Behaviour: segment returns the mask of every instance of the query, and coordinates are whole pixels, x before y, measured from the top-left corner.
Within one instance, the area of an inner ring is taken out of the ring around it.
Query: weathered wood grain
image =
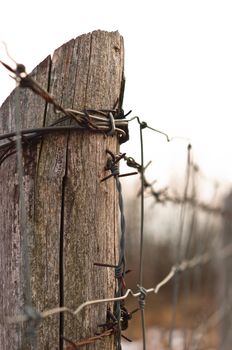
[[[100,185],[100,179],[105,175],[103,170],[106,163],[106,148],[116,152],[117,148],[117,137],[109,138],[92,133],[86,132],[78,135],[71,133],[69,138],[67,160],[67,173],[65,178],[64,215],[64,247],[63,251],[64,271],[64,304],[74,308],[85,300],[104,298],[114,295],[114,270],[93,266],[94,262],[106,262],[116,264],[115,249],[115,240],[117,243],[117,195],[115,191],[114,178]],[[77,83],[75,91],[74,108],[81,109],[86,107],[93,108],[113,108],[119,96],[123,71],[123,46],[122,39],[118,33],[94,32],[94,33],[78,38],[76,43],[78,47],[78,54],[86,57],[77,60]],[[64,335],[73,340],[91,336],[97,331],[97,324],[105,322],[107,305],[97,305],[83,311],[77,321],[69,315],[65,315],[64,322]],[[96,348],[102,349],[103,344]],[[106,348],[110,348],[109,342]]]
[[[118,148],[117,136],[111,137],[87,131],[74,131],[67,133],[50,135],[37,145],[28,146],[24,151],[24,176],[25,198],[29,239],[29,249],[32,295],[33,305],[40,311],[63,305],[74,309],[85,300],[114,296],[114,271],[108,268],[94,267],[93,262],[107,262],[113,264],[117,263],[118,243],[117,195],[113,178],[101,184],[99,180],[106,175],[104,168],[107,160],[106,149],[116,152]],[[55,51],[51,63],[49,57],[37,67],[34,76],[55,98],[62,106],[76,109],[93,108],[113,108],[119,97],[123,75],[124,50],[122,37],[116,32],[95,31],[81,36],[63,45]],[[0,213],[1,221],[0,270],[4,271],[1,277],[3,289],[0,293],[0,315],[11,315],[19,313],[24,301],[20,271],[20,256],[21,252],[19,224],[17,170],[15,156],[11,156],[0,166]],[[62,349],[66,347],[60,340],[61,334],[73,341],[78,341],[85,337],[93,336],[98,329],[96,324],[105,322],[107,305],[103,304],[86,308],[77,318],[64,314],[52,316],[42,321],[38,331],[37,349]],[[20,94],[20,115],[24,127],[48,125],[59,117],[51,106],[47,106],[40,97],[27,90],[22,90]],[[30,345],[26,344],[23,329],[0,324],[0,333],[1,349],[19,349],[21,345],[26,349],[31,349]],[[15,130],[15,91],[0,109],[0,133]],[[87,347],[89,349],[114,349],[113,337]]]
[[[18,350],[23,344],[25,337],[25,328],[7,324],[4,316],[11,316],[21,314],[25,303],[24,297],[23,284],[24,286],[22,271],[22,255],[23,253],[21,244],[22,238],[22,232],[20,232],[19,193],[19,188],[17,174],[17,165],[16,156],[12,155],[4,161],[0,168],[0,238],[1,242],[0,247],[0,316],[1,320],[0,325],[0,348],[4,350],[7,349]],[[15,122],[16,114],[19,113],[23,127],[30,127],[43,126],[44,118],[46,107],[45,103],[40,97],[36,96],[30,91],[16,88],[3,104],[0,110],[0,134],[15,131]],[[38,147],[35,145],[28,148],[24,154],[24,187],[26,216],[29,252],[32,251],[34,242],[36,236],[33,223],[34,199],[34,182],[38,150]],[[50,57],[48,57],[32,73],[33,78],[40,83],[43,87],[47,88],[50,66]],[[31,268],[33,271],[33,262],[35,257],[32,257],[31,264]],[[17,111],[16,102],[17,97],[19,101]]]

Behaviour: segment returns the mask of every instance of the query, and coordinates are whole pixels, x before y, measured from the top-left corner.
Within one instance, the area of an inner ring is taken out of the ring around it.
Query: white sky
[[[24,0],[16,1],[5,0],[1,5],[0,16],[0,39],[5,41],[11,54],[17,62],[24,63],[29,71],[60,45],[74,37],[96,29],[113,31],[117,29],[124,38],[125,48],[125,74],[127,79],[124,103],[125,111],[133,109],[132,116],[137,115],[153,127],[167,132],[170,136],[179,135],[191,138],[195,159],[207,176],[229,181],[232,177],[232,139],[231,135],[232,95],[232,1],[219,0],[182,0],[138,1],[120,0],[114,1],[106,0],[77,0],[55,1],[51,0],[29,1]],[[154,164],[151,168],[153,178],[157,178],[160,185],[164,185],[177,173],[183,171],[183,161],[186,157],[186,142],[177,140],[167,145],[163,137],[147,130],[145,134],[145,161],[152,159]],[[4,100],[15,85],[4,69],[0,67],[0,104]],[[131,131],[131,140],[123,147],[129,155],[138,158],[138,135],[132,126]],[[7,60],[3,46],[0,46],[0,59]]]

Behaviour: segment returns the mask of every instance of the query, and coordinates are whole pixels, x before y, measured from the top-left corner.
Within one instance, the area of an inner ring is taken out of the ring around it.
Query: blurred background
[[[144,163],[152,162],[146,170],[144,243],[144,284],[146,288],[154,287],[169,273],[172,266],[184,260],[209,254],[207,263],[201,263],[178,274],[178,284],[175,277],[161,288],[158,294],[149,294],[146,299],[146,317],[148,349],[231,349],[231,283],[230,271],[232,260],[230,252],[231,234],[232,189],[231,185],[232,169],[230,162],[232,158],[231,120],[232,112],[232,5],[230,1],[201,0],[189,1],[184,0],[144,1],[97,1],[86,0],[82,2],[74,0],[58,1],[17,1],[10,0],[1,4],[0,23],[0,39],[6,42],[11,55],[16,61],[24,64],[29,72],[60,45],[74,37],[96,29],[113,31],[117,29],[124,38],[126,86],[124,100],[124,112],[132,110],[131,117],[137,115],[150,126],[168,134],[172,141],[168,143],[164,135],[144,128]],[[140,231],[140,175],[123,179],[127,232],[127,267],[132,270],[126,277],[127,287],[137,291],[139,268]],[[134,342],[124,342],[123,349],[141,349],[141,335],[140,312],[134,313],[124,334]],[[130,139],[120,150],[140,163],[139,125],[135,121],[130,121]],[[1,66],[0,71],[0,104],[9,94],[16,84]],[[126,302],[129,312],[137,307],[137,300],[129,297]],[[0,43],[0,60],[12,64],[3,47]],[[122,163],[121,172],[128,172],[128,167]]]
[[[231,231],[232,197],[231,191],[222,195],[219,183],[205,176],[194,162],[186,163],[186,169],[181,183],[173,178],[168,187],[160,188],[155,181],[153,185],[151,177],[145,190],[144,263],[144,284],[146,288],[156,287],[170,272],[172,267],[184,262],[186,268],[175,277],[162,287],[157,294],[149,294],[146,299],[146,317],[148,345],[148,349],[231,349],[231,281],[230,274],[232,259]],[[132,270],[127,276],[127,287],[137,291],[139,271],[140,233],[140,185],[138,180],[134,181],[133,194],[126,197],[127,247],[127,267]],[[129,338],[138,340],[142,336],[141,329],[140,311],[132,315],[131,325],[125,333]],[[125,349],[142,349],[142,341],[136,341],[132,343],[125,343]],[[130,296],[126,303],[130,311],[136,309],[138,301]],[[206,188],[211,195],[211,200],[202,200],[202,188]],[[124,180],[124,191],[126,192],[129,185],[128,180]],[[186,146],[186,160],[188,150]]]

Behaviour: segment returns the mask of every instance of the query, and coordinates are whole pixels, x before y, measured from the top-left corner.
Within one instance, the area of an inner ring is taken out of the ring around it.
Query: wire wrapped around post
[[[106,170],[111,170],[110,178],[112,175],[115,179],[118,195],[120,214],[120,222],[121,234],[120,241],[119,258],[117,266],[115,268],[115,276],[117,283],[115,294],[116,298],[122,296],[125,289],[125,281],[124,283],[126,262],[125,257],[125,224],[124,207],[121,184],[119,180],[119,162],[123,157],[123,155],[117,157],[111,152],[108,149],[107,152],[111,157],[107,160]],[[121,304],[120,300],[115,302],[114,309],[114,314],[117,320],[117,330],[116,334],[117,350],[121,350]],[[104,181],[110,177],[107,177],[101,181]]]

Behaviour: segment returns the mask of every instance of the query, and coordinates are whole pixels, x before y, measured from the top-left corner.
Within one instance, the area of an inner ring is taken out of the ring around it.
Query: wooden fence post
[[[75,131],[46,135],[39,143],[26,146],[23,151],[24,173],[23,180],[25,203],[28,251],[30,266],[30,279],[33,305],[37,310],[42,311],[64,305],[74,310],[83,301],[114,296],[115,279],[113,269],[93,266],[94,262],[117,264],[118,254],[118,204],[114,178],[100,184],[100,179],[107,175],[104,169],[107,159],[106,148],[115,153],[119,150],[117,137],[86,131]],[[56,101],[65,108],[82,109],[107,109],[115,107],[121,93],[124,57],[123,40],[118,32],[95,31],[70,41],[56,50],[52,58],[48,57],[33,71],[32,77],[55,97]],[[0,252],[0,342],[2,350],[33,349],[26,336],[24,325],[6,323],[6,317],[22,314],[25,301],[24,285],[21,262],[22,254],[19,207],[19,188],[18,184],[16,154],[8,157],[0,166],[0,233],[1,237]],[[57,314],[42,320],[38,328],[37,349],[66,349],[69,344],[60,339],[61,334],[75,342],[94,335],[98,329],[97,325],[106,321],[106,303],[85,308],[77,318],[69,314]],[[51,105],[47,105],[43,99],[27,89],[22,89],[18,92],[20,116],[23,128],[42,127],[50,124],[59,118]],[[0,109],[0,134],[15,131],[16,103],[17,88],[8,98]],[[114,337],[107,337],[87,349],[114,349]]]

